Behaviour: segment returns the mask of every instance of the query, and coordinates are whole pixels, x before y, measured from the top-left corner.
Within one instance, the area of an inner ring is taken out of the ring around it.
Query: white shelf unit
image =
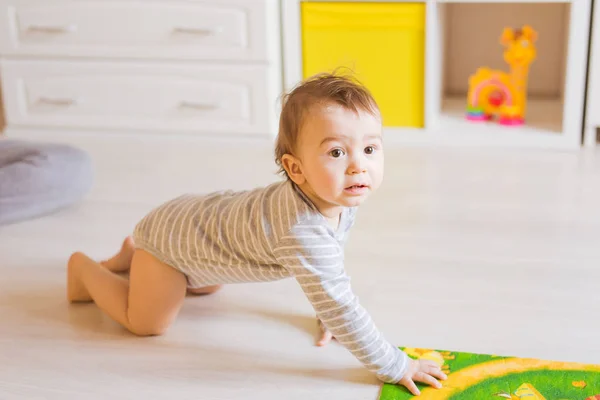
[[[597,1],[594,7],[592,22],[590,61],[588,71],[588,79],[586,119],[584,133],[584,142],[587,148],[596,148],[600,142],[599,132],[600,134],[600,2]]]
[[[591,4],[591,0],[551,1],[463,1],[425,0],[426,9],[425,54],[425,124],[424,128],[386,128],[386,141],[394,143],[420,145],[497,146],[560,149],[576,149],[581,147]],[[508,66],[502,61],[503,48],[498,41],[504,26],[519,28],[524,24],[530,24],[538,33],[538,55],[530,70],[528,108],[525,126],[507,127],[494,122],[478,123],[465,120],[467,79],[481,65],[508,71]],[[302,79],[301,25],[300,2],[316,0],[289,0],[282,2],[282,18],[284,85],[287,91]],[[492,66],[485,64],[493,60]]]

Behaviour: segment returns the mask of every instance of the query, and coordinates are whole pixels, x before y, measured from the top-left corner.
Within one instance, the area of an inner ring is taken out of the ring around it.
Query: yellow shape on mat
[[[439,352],[435,351],[431,351],[424,354],[419,357],[421,359],[430,360],[436,362],[440,367],[444,365],[445,361],[443,357]]]
[[[536,400],[546,400],[544,396],[542,396],[540,392],[536,390],[534,386],[530,384],[526,383],[520,386],[515,392],[515,394],[519,399]]]
[[[338,67],[347,67],[352,69],[358,79],[370,89],[381,110],[384,126],[420,127],[424,126],[424,97],[425,3],[383,2],[301,2],[301,15],[303,74],[306,77],[323,72],[331,72]]]

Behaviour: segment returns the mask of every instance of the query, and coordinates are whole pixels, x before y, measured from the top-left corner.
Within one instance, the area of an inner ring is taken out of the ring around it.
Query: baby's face
[[[302,170],[309,195],[322,213],[335,215],[341,206],[346,207],[358,206],[375,190],[380,186],[383,177],[384,163],[381,120],[365,111],[361,111],[357,114],[338,105],[331,105],[313,109],[305,120],[300,133],[297,151],[302,165]]]

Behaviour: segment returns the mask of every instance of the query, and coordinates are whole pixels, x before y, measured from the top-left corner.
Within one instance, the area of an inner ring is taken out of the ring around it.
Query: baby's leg
[[[130,269],[131,263],[135,249],[133,238],[129,235],[124,241],[120,250],[119,253],[114,256],[108,260],[99,262],[100,264],[106,267],[111,271],[116,272],[125,272]]]
[[[120,250],[116,255],[109,259],[99,263],[111,271],[119,273],[129,271],[132,259],[135,249],[135,245],[132,237],[128,235],[125,239]],[[211,294],[221,289],[223,285],[215,285],[199,288],[190,288],[186,290],[191,295],[204,295]]]
[[[175,269],[159,261],[148,253],[142,250],[136,250],[132,260],[129,281],[122,277],[110,271],[81,253],[74,253],[69,261],[68,270],[68,297],[70,301],[85,301],[91,299],[107,314],[134,334],[142,336],[163,334],[177,315],[185,297],[187,280],[184,275]]]

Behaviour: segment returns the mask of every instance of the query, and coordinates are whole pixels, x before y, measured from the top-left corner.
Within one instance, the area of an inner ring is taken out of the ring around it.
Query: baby
[[[343,247],[354,221],[357,208],[382,182],[384,164],[381,117],[377,104],[367,89],[352,79],[333,74],[321,74],[304,81],[284,97],[276,146],[276,161],[286,179],[263,188],[240,192],[227,191],[203,195],[189,194],[178,197],[154,209],[137,224],[131,237],[126,239],[120,252],[108,261],[98,263],[79,252],[73,254],[68,263],[67,295],[70,302],[93,301],[108,315],[138,336],[163,334],[179,312],[187,291],[197,294],[207,294],[218,290],[222,284],[273,281],[291,277],[297,281],[315,310],[324,335],[319,344],[326,344],[332,336],[383,382],[404,384],[415,396],[420,393],[414,381],[419,381],[437,388],[446,376],[435,362],[423,360],[414,360],[384,338],[354,294],[344,267]],[[129,280],[115,273],[129,270]]]

